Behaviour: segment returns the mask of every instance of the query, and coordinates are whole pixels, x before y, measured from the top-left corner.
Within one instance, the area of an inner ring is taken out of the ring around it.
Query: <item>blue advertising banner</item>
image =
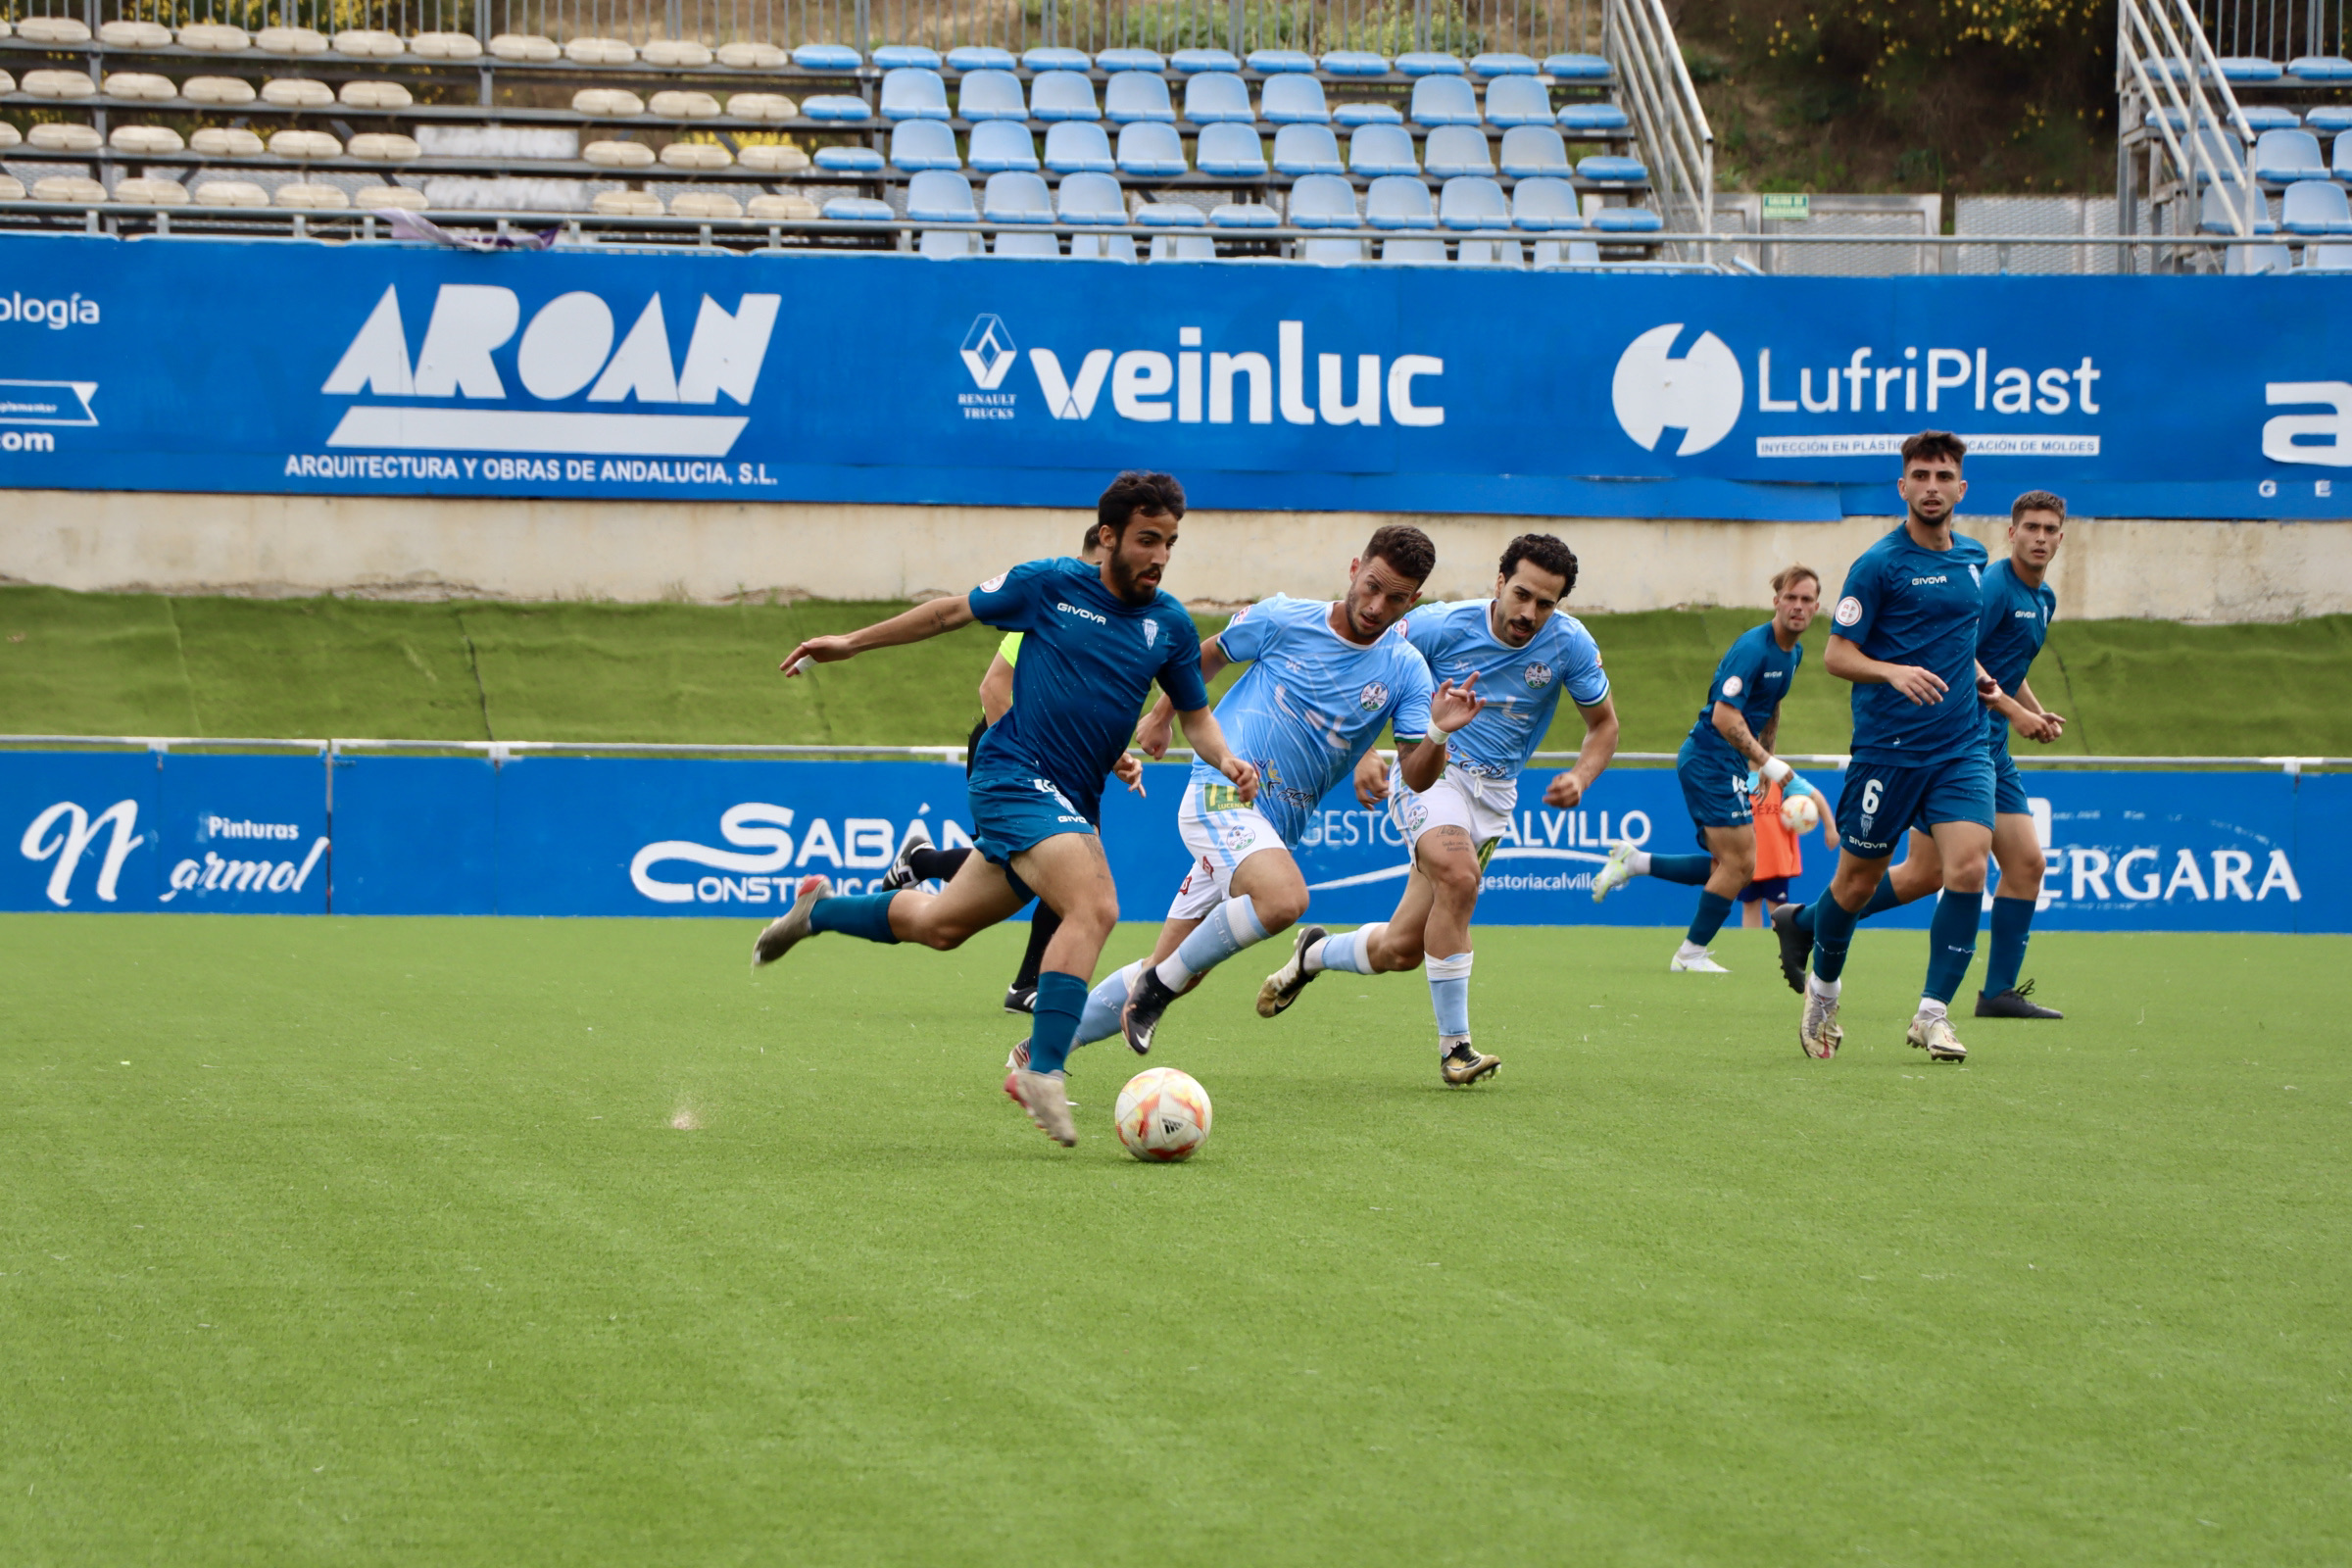
[[[971,842],[961,769],[952,763],[530,758],[495,766],[482,759],[347,755],[336,760],[330,825],[324,767],[318,758],[0,753],[0,825],[17,834],[18,855],[0,858],[0,909],[773,917],[799,877],[821,871],[844,892],[867,891],[917,823],[944,849]],[[2031,809],[2048,860],[2038,929],[2352,932],[2352,904],[2327,896],[2352,873],[2338,825],[2352,803],[2352,777],[2255,773],[2027,772]],[[1642,877],[1595,906],[1591,879],[1616,837],[1677,853],[1696,845],[1672,772],[1631,767],[1610,769],[1573,811],[1540,805],[1548,772],[1523,774],[1520,807],[1490,859],[1479,914],[1484,923],[1682,926],[1690,914],[1691,890]],[[1405,887],[1405,855],[1386,812],[1362,808],[1344,789],[1323,802],[1297,852],[1320,921],[1348,924],[1386,917]],[[1164,763],[1146,768],[1147,796],[1106,795],[1102,831],[1126,919],[1158,920],[1190,867],[1173,823],[1187,769]],[[1835,859],[1817,835],[1807,841],[1799,895],[1817,892]],[[1922,905],[1884,916],[1889,924],[1924,924]]]
[[[2081,514],[2142,516],[2333,518],[2352,514],[2335,475],[2352,464],[2352,318],[2328,276],[1825,278],[1172,264],[1132,267],[781,253],[467,253],[428,247],[7,235],[0,252],[0,486],[222,492],[844,501],[1087,507],[1109,471],[1144,462],[1179,472],[1201,508],[1804,519],[1894,512],[1892,452],[1902,435],[1932,425],[1966,435],[1985,512],[2030,486],[2062,490]]]

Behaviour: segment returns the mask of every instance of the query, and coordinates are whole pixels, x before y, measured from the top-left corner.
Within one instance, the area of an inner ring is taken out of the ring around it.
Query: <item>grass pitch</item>
[[[1190,1166],[1136,1165],[1109,1135],[1110,1100],[1137,1063],[1108,1042],[1079,1054],[1080,1148],[1054,1150],[997,1089],[1014,1023],[994,1009],[1023,932],[1000,929],[950,956],[824,940],[747,979],[748,923],[0,917],[11,976],[0,1060],[0,1553],[10,1564],[531,1563],[2340,1563],[2352,1554],[2352,1276],[2340,938],[2040,935],[2031,961],[2064,1024],[1964,1024],[1966,1068],[1931,1068],[1900,1042],[1924,957],[1918,933],[1864,932],[1848,977],[1844,1057],[1807,1062],[1763,933],[1727,933],[1728,978],[1664,974],[1671,932],[1483,931],[1474,1016],[1502,1075],[1468,1093],[1440,1087],[1422,981],[1329,976],[1274,1024],[1249,1010],[1264,949],[1172,1010],[1153,1059],[1194,1071],[1216,1099],[1214,1137]]]

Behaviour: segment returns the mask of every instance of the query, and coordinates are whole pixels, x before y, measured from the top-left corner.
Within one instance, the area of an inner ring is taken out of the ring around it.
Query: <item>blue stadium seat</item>
[[[2331,244],[2328,245],[2313,245],[2305,247],[2303,269],[2309,270],[2352,270],[2352,245]]]
[[[2248,275],[2263,273],[2286,273],[2292,270],[2292,251],[2287,246],[2233,246],[2227,251],[2224,269],[2226,274]]]
[[[2336,56],[2304,56],[2290,60],[2285,68],[2287,74],[2308,82],[2337,82],[2352,81],[2352,59]]]
[[[1298,261],[1320,265],[1360,265],[1367,260],[1366,241],[1360,238],[1332,236],[1315,236],[1298,241],[1296,256]]]
[[[905,67],[887,71],[883,78],[880,99],[881,117],[894,122],[912,121],[949,121],[952,115],[943,79],[935,70],[918,67]]]
[[[1499,162],[1501,172],[1515,179],[1544,176],[1566,179],[1573,172],[1561,134],[1548,126],[1518,126],[1506,131],[1500,143]]]
[[[892,168],[908,172],[924,171],[960,169],[962,163],[952,129],[944,122],[928,120],[906,122],[893,129],[890,139],[889,163]]]
[[[1216,261],[1214,239],[1207,234],[1192,233],[1163,233],[1152,237],[1149,257],[1152,262],[1172,261]]]
[[[1267,75],[1294,74],[1312,74],[1317,68],[1313,58],[1300,51],[1281,49],[1258,49],[1247,55],[1246,63],[1249,70]]]
[[[1642,233],[1663,231],[1663,220],[1655,211],[1640,208],[1619,207],[1604,209],[1591,216],[1588,220],[1587,228],[1599,233]]]
[[[1424,168],[1429,174],[1442,178],[1463,175],[1491,175],[1494,171],[1488,140],[1483,131],[1464,125],[1446,125],[1431,130],[1423,151]]]
[[[1136,222],[1152,227],[1200,227],[1207,225],[1206,216],[1200,209],[1185,203],[1163,201],[1145,204],[1135,215]]]
[[[2340,181],[2352,182],[2352,134],[2338,133],[2332,145],[2331,173]]]
[[[854,72],[864,62],[857,50],[841,44],[810,43],[802,45],[792,51],[793,63],[802,70],[816,72]]]
[[[808,119],[824,122],[852,122],[871,120],[871,109],[861,98],[835,94],[819,94],[803,98],[801,106],[803,115]]]
[[[1050,191],[1042,178],[1035,173],[1020,172],[1004,172],[992,174],[984,187],[982,205],[983,214],[989,222],[1043,223],[1053,221],[1054,210]]]
[[[1533,59],[1523,54],[1506,52],[1489,52],[1474,56],[1469,63],[1469,74],[1489,79],[1518,75],[1533,76],[1538,74],[1539,68]]]
[[[1195,154],[1196,167],[1203,173],[1244,178],[1263,178],[1268,171],[1264,147],[1254,125],[1220,123],[1203,127],[1198,139]]]
[[[1276,134],[1271,162],[1276,172],[1287,175],[1339,174],[1346,170],[1336,138],[1328,126],[1296,124],[1281,126]]]
[[[1041,166],[1030,131],[1024,122],[991,121],[974,125],[970,131],[966,161],[974,171],[992,174],[1011,171],[1036,172]]]
[[[2259,180],[2272,184],[2289,184],[2295,181],[2329,178],[2317,137],[2308,130],[2267,130],[2258,137],[2253,156],[2254,173]]]
[[[1636,159],[1619,156],[1596,155],[1581,160],[1577,166],[1578,177],[1593,183],[1618,184],[1638,184],[1647,182],[1645,167]]]
[[[1438,223],[1427,186],[1419,179],[1406,176],[1384,176],[1371,181],[1366,197],[1365,218],[1370,226],[1377,229],[1434,229]]]
[[[1255,122],[1256,116],[1246,85],[1238,74],[1227,73],[1205,73],[1192,76],[1186,83],[1183,119],[1196,125],[1222,122]]]
[[[906,188],[906,215],[910,220],[940,221],[978,221],[978,215],[968,177],[959,172],[933,170],[913,173]]]
[[[1460,77],[1430,75],[1417,81],[1411,94],[1409,116],[1413,122],[1426,126],[1478,125],[1482,121],[1475,93],[1466,79]]]
[[[1110,75],[1104,87],[1104,117],[1114,123],[1158,122],[1175,123],[1176,116],[1165,79],[1159,75],[1138,71],[1123,71]]]
[[[2241,112],[2250,129],[2258,133],[2267,130],[2295,128],[2302,123],[2301,117],[2293,110],[2272,105],[2242,105]],[[2186,129],[2189,118],[2185,111],[2159,109],[2148,118],[2153,122],[2158,122],[2178,133]]]
[[[1581,103],[1564,106],[1557,115],[1557,122],[1565,130],[1573,132],[1606,132],[1628,129],[1632,123],[1626,113],[1615,105],[1602,103]]]
[[[1585,225],[1577,193],[1565,179],[1548,176],[1522,178],[1513,187],[1511,219],[1514,227],[1535,232],[1547,232],[1581,230]]]
[[[1221,49],[1201,48],[1190,48],[1177,51],[1170,57],[1170,65],[1181,74],[1192,75],[1203,73],[1239,73],[1242,64],[1231,54]]]
[[[1402,54],[1395,60],[1395,68],[1399,74],[1414,77],[1441,75],[1461,76],[1465,70],[1463,62],[1455,56],[1437,52],[1419,51]]]
[[[1500,126],[1548,125],[1553,122],[1553,112],[1547,89],[1541,80],[1531,75],[1514,75],[1497,78],[1489,85],[1486,96],[1485,113],[1488,123]]]
[[[919,237],[916,249],[918,254],[928,259],[939,260],[966,259],[984,253],[984,236],[969,230],[923,230]]]
[[[1368,177],[1391,174],[1419,174],[1420,168],[1412,136],[1400,125],[1376,124],[1360,127],[1350,136],[1348,149],[1349,172]]]
[[[1047,122],[1092,122],[1102,119],[1091,79],[1079,72],[1055,70],[1042,73],[1034,76],[1030,85],[1031,114],[1037,120]]]
[[[993,238],[993,254],[1000,257],[1039,259],[1059,259],[1062,255],[1057,235],[1049,231],[999,230]]]
[[[1380,245],[1382,263],[1401,265],[1443,265],[1448,261],[1446,241],[1439,238],[1412,236],[1385,238]]]
[[[1121,129],[1117,142],[1117,166],[1123,173],[1143,177],[1177,177],[1188,172],[1181,139],[1172,125],[1152,122],[1131,123]]]
[[[1099,123],[1073,122],[1054,124],[1048,128],[1043,161],[1046,169],[1061,174],[1095,173],[1111,174],[1118,169],[1106,133]]]
[[[1531,244],[1533,266],[1539,269],[1575,266],[1595,266],[1599,264],[1598,247],[1592,241],[1576,240],[1540,239]]]
[[[1557,81],[1607,81],[1612,72],[1606,59],[1595,55],[1577,53],[1562,53],[1549,56],[1543,63],[1543,72]]]
[[[2225,184],[2235,184],[2244,178],[2244,147],[2233,133],[2209,127],[2198,133],[2194,143],[2203,145],[2207,158],[2199,159],[2194,145],[2183,147],[2183,154],[2189,161],[2193,181],[2201,185],[2211,177],[2206,167],[2208,160]]]
[[[1028,49],[1021,55],[1020,66],[1033,73],[1063,71],[1085,73],[1092,69],[1093,61],[1084,51],[1066,46],[1036,46]]]
[[[1088,172],[1073,174],[1062,180],[1055,194],[1057,211],[1064,221],[1124,224],[1128,219],[1124,193],[1115,178],[1107,174]]]
[[[2330,179],[2312,178],[2298,181],[2287,186],[2284,193],[2279,226],[2291,234],[2310,236],[2352,235],[2352,203],[2348,203],[2345,188]]]
[[[2304,126],[2317,134],[2335,134],[2352,129],[2352,105],[2329,105],[2315,107],[2307,111],[2304,118]]]
[[[812,162],[816,169],[830,172],[866,173],[879,173],[886,168],[882,154],[869,147],[822,147],[813,155]]]
[[[1283,74],[1270,77],[1264,84],[1261,93],[1261,119],[1278,124],[1300,123],[1330,123],[1331,114],[1325,99],[1322,83],[1312,75]]]
[[[1210,226],[1222,228],[1269,228],[1281,226],[1279,215],[1270,207],[1259,203],[1225,204],[1212,209],[1207,217]]]
[[[1310,229],[1356,228],[1360,223],[1354,189],[1346,178],[1333,175],[1310,175],[1298,179],[1293,185],[1287,206],[1287,214],[1292,226]]]
[[[1012,121],[1025,122],[1029,117],[1019,78],[1008,71],[983,69],[967,72],[960,80],[958,94],[958,111],[962,119],[972,122]]]
[[[2278,63],[2260,57],[2225,57],[2217,58],[2223,79],[2233,84],[2251,84],[2278,81],[2283,73]]]
[[[1457,242],[1456,265],[1496,267],[1516,269],[1526,266],[1525,249],[1517,235],[1490,231],[1465,235]]]
[[[1358,126],[1370,124],[1403,124],[1403,115],[1392,105],[1369,103],[1344,103],[1335,108],[1333,118],[1335,122],[1344,126]]]
[[[1387,57],[1368,51],[1337,50],[1325,53],[1320,60],[1321,70],[1327,74],[1340,77],[1361,77],[1386,75],[1391,68]]]
[[[1499,185],[1491,178],[1479,176],[1456,176],[1446,181],[1440,196],[1439,217],[1442,227],[1457,230],[1494,229],[1508,226],[1511,220],[1509,206]]]
[[[898,44],[883,46],[872,51],[870,59],[874,66],[885,71],[906,68],[916,68],[937,71],[942,64],[942,57],[937,51],[926,46]]]
[[[1159,52],[1142,48],[1124,47],[1100,51],[1096,57],[1096,66],[1107,73],[1139,72],[1159,73],[1166,69],[1165,59]]]
[[[1017,62],[1008,51],[995,46],[967,45],[951,49],[947,56],[947,67],[960,73],[987,70],[1011,72],[1016,68]]]
[[[830,198],[820,208],[821,218],[832,220],[872,221],[888,222],[895,220],[896,215],[887,202],[876,198],[845,196]]]
[[[2211,234],[2233,234],[2237,232],[2232,214],[2232,202],[2245,199],[2242,194],[2220,185],[2209,185],[2203,190],[2199,206],[2199,232]],[[2254,201],[2252,232],[2258,235],[2276,233],[2278,225],[2269,216],[2267,204],[2256,194]]]

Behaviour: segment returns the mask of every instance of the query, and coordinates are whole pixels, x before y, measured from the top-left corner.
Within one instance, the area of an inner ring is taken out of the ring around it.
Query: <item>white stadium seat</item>
[[[306,55],[324,53],[332,46],[326,35],[311,27],[278,25],[262,28],[255,36],[255,47],[265,52],[279,54]]]

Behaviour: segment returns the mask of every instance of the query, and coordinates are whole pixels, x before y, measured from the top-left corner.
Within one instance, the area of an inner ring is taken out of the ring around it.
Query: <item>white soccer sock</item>
[[[1388,922],[1376,922],[1352,932],[1325,938],[1309,946],[1301,959],[1306,973],[1317,973],[1326,970],[1366,974],[1374,973],[1367,953],[1368,945],[1386,933]]]
[[[1196,975],[1208,970],[1245,948],[1265,940],[1268,934],[1255,913],[1253,900],[1246,895],[1217,906],[1155,970],[1159,980],[1172,991],[1180,992]]]
[[[1948,1018],[1947,1004],[1943,1002],[1933,998],[1923,997],[1919,1004],[1918,1015],[1923,1017],[1939,1018]]]
[[[1709,950],[1702,945],[1692,942],[1686,938],[1680,945],[1677,956],[1684,958],[1695,957],[1706,954]]]
[[[1645,850],[1634,849],[1627,857],[1625,862],[1630,873],[1636,875],[1649,875],[1651,870],[1651,854]]]
[[[1807,978],[1808,989],[1811,993],[1835,1001],[1840,994],[1842,979],[1826,981],[1808,971]]]

